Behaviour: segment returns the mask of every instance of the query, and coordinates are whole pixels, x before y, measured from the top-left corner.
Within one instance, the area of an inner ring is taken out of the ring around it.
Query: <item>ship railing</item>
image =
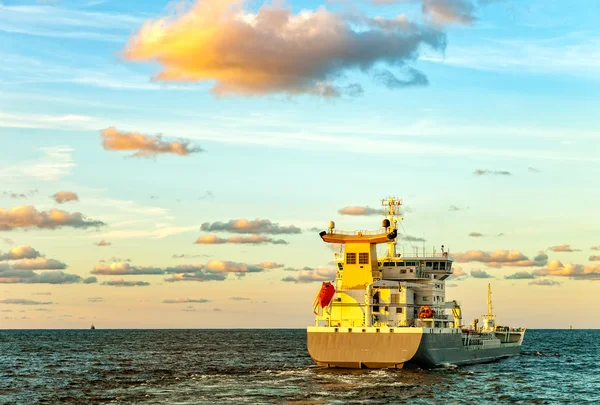
[[[374,230],[376,231],[370,230],[346,231],[334,230],[333,231],[328,233],[328,234],[335,235],[348,235],[352,236],[365,235],[381,235],[386,233],[387,232],[384,229],[380,230]]]
[[[406,252],[402,255],[404,259],[404,260],[408,260],[412,258],[426,259],[427,258],[449,258],[451,257],[449,253],[450,252],[426,252],[428,251],[422,252],[416,251],[411,254],[410,252]]]

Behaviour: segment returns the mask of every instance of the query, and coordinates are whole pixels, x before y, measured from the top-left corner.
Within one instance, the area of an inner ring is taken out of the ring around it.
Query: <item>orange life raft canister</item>
[[[335,293],[335,288],[331,282],[324,282],[323,281],[322,286],[317,298],[321,308],[324,308],[329,305]]]

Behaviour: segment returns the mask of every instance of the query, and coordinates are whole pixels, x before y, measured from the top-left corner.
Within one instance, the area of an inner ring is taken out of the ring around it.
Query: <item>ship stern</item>
[[[307,332],[307,343],[310,356],[317,365],[325,367],[356,368],[402,368],[404,364],[413,358],[417,352],[420,345],[423,333],[421,328],[355,327],[308,327]]]

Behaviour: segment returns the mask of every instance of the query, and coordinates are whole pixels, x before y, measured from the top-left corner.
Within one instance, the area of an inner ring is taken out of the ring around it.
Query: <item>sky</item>
[[[152,0],[143,2],[93,1],[0,1],[0,328],[141,328],[301,328],[313,324],[312,303],[321,283],[333,277],[333,250],[317,236],[334,219],[339,230],[378,229],[380,200],[391,194],[402,198],[405,209],[399,251],[446,246],[455,260],[455,275],[448,283],[447,298],[460,301],[466,322],[486,312],[487,283],[492,284],[494,308],[499,324],[535,328],[599,328],[600,320],[588,315],[600,308],[600,297],[596,292],[600,276],[599,164],[600,52],[597,18],[600,6],[596,0],[551,0],[307,0],[301,1],[209,0],[174,3]]]

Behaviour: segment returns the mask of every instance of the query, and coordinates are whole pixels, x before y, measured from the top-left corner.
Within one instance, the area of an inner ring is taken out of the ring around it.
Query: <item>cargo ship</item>
[[[413,255],[397,253],[398,230],[402,201],[391,195],[382,201],[384,219],[378,231],[339,231],[332,220],[327,230],[319,234],[324,243],[339,244],[341,252],[334,254],[337,270],[336,279],[331,282],[324,282],[314,301],[315,325],[307,328],[307,345],[310,356],[317,365],[327,367],[354,368],[401,368],[407,365],[429,368],[452,365],[464,365],[489,362],[519,354],[526,329],[497,325],[492,309],[491,286],[488,285],[488,310],[481,323],[476,319],[468,326],[463,325],[461,307],[456,300],[446,301],[446,281],[453,273],[453,260],[442,244],[439,252],[414,249]],[[387,244],[386,254],[381,257],[376,256],[379,244]]]

